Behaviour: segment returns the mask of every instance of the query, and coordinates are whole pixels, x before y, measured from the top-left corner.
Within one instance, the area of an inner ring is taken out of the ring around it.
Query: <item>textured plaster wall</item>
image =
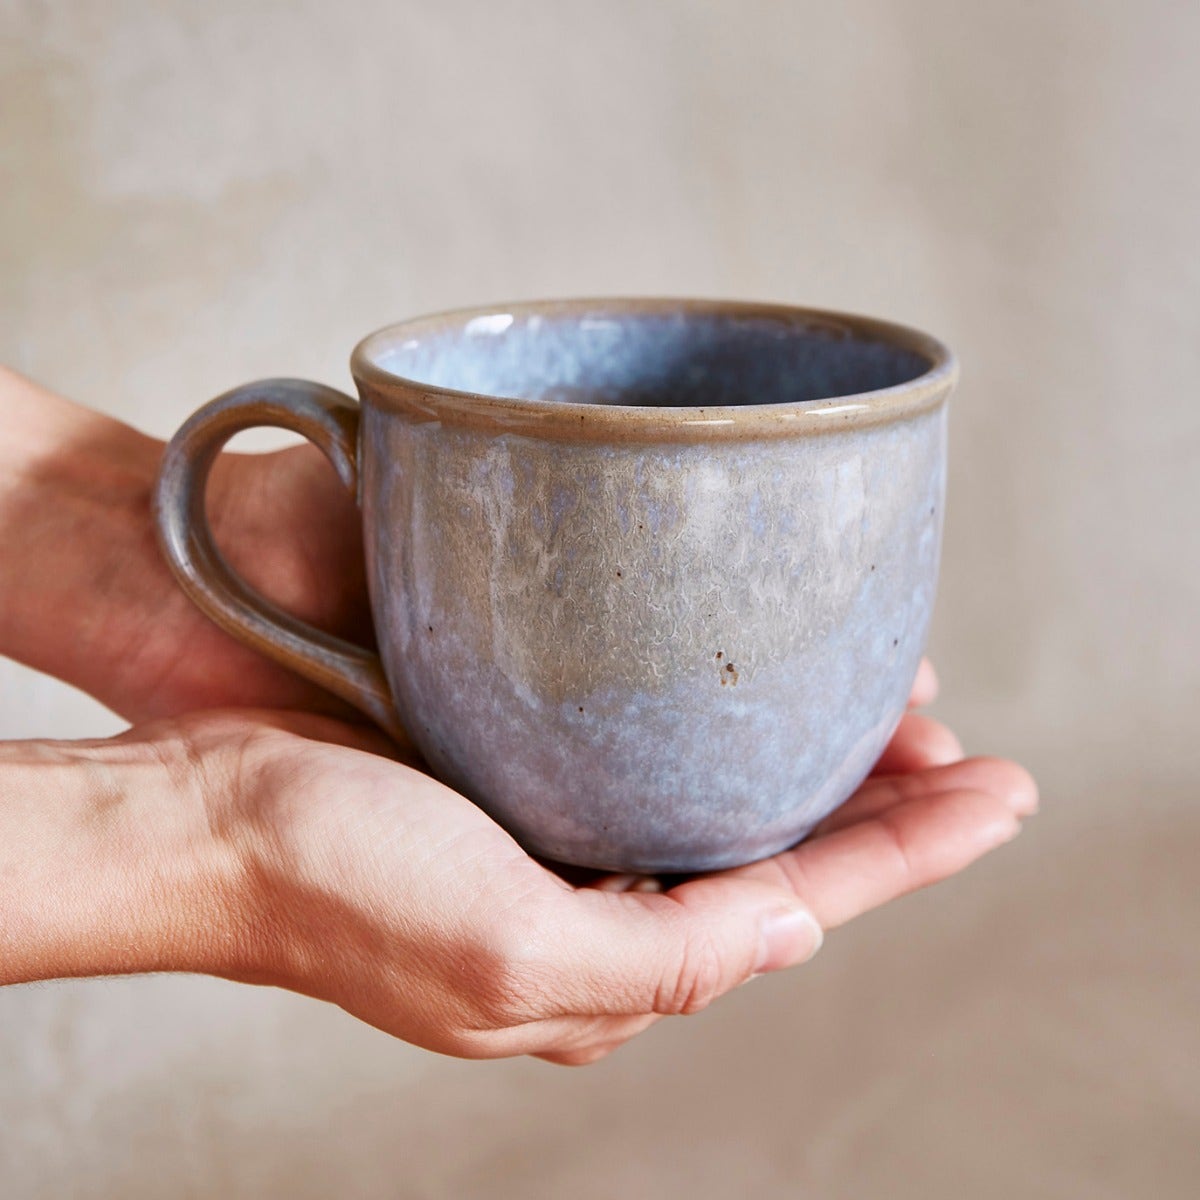
[[[940,709],[972,747],[1022,756],[1043,779],[1045,810],[1018,842],[961,879],[838,932],[811,968],[756,983],[704,1015],[662,1027],[600,1067],[571,1073],[532,1063],[467,1064],[432,1058],[297,996],[184,977],[29,986],[0,993],[0,1196],[13,1197],[613,1196],[1182,1197],[1195,1194],[1200,1077],[1195,730],[1200,692],[1200,577],[1195,530],[1200,508],[1200,96],[1194,70],[1200,11],[1193,3],[1098,1],[965,5],[949,1],[534,3],[0,2],[0,357],[63,392],[165,436],[202,400],[245,378],[286,372],[346,385],[346,355],[357,336],[389,320],[458,303],[557,294],[658,292],[780,299],[874,312],[928,327],[958,349],[965,374],[954,408],[944,571],[933,640],[945,687]],[[67,688],[0,662],[0,736],[104,734],[120,723]]]

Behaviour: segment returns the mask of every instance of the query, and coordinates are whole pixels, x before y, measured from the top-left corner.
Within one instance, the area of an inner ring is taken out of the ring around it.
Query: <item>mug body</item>
[[[752,861],[795,843],[852,793],[876,761],[900,718],[925,644],[936,587],[945,478],[946,401],[957,371],[948,351],[922,334],[880,322],[776,306],[647,300],[515,305],[450,314],[390,327],[361,342],[352,361],[362,403],[360,482],[371,598],[382,662],[402,721],[434,772],[480,805],[532,852],[559,861],[622,872],[695,872]]]

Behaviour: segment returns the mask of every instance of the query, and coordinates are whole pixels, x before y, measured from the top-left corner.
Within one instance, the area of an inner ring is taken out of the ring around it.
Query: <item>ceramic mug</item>
[[[751,861],[793,844],[855,791],[899,722],[926,641],[938,571],[945,472],[946,401],[958,375],[954,358],[938,341],[911,329],[867,318],[767,304],[644,299],[522,303],[458,311],[394,324],[363,339],[350,360],[361,402],[319,384],[277,379],[239,387],[198,410],[168,446],[155,499],[162,546],[181,584],[203,611],[234,635],[357,706],[398,739],[411,739],[434,773],[479,804],[532,852],[563,862],[624,872],[695,872]],[[206,475],[227,438],[261,424],[293,429],[319,445],[360,505],[378,655],[312,628],[268,603],[231,572],[215,549],[203,510]]]

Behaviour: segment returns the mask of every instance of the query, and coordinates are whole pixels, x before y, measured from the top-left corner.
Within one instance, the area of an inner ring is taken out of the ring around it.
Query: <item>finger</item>
[[[453,1049],[460,1056],[475,1059],[488,1059],[529,1055],[534,1057],[588,1055],[593,1048],[601,1046],[611,1049],[627,1041],[662,1018],[654,1014],[607,1015],[584,1013],[536,1020],[498,1030],[465,1031],[459,1035]]]
[[[808,906],[825,929],[836,927],[871,909],[953,875],[989,851],[1012,839],[1019,830],[1019,821],[1006,799],[986,791],[958,789],[923,795],[883,810],[879,815],[805,843],[791,851],[730,873],[734,877],[784,885]]]
[[[547,1028],[538,1031],[540,1035],[547,1039],[546,1048],[532,1052],[533,1057],[558,1065],[573,1066],[589,1065],[611,1054],[663,1018],[655,1013],[641,1016],[608,1018],[590,1028],[570,1029],[561,1034]]]
[[[763,863],[689,881],[661,894],[583,889],[572,894],[571,904],[556,904],[538,926],[554,952],[543,955],[539,977],[553,981],[539,991],[561,1005],[546,1017],[570,1012],[675,1014],[698,1011],[752,975],[803,961],[820,946],[820,932],[808,923],[811,915],[840,922],[895,897],[943,878],[1016,834],[1018,814],[1036,802],[1036,788],[1024,769],[999,759],[980,759],[870,782],[876,814]],[[779,903],[786,895],[802,904],[798,910]]]
[[[918,771],[870,777],[851,798],[815,829],[811,837],[818,837],[875,816],[887,809],[908,800],[958,789],[986,791],[1004,797],[1011,810],[1019,817],[1031,816],[1038,808],[1037,787],[1031,776],[1020,766],[1007,760],[988,757],[975,757]]]
[[[655,876],[628,874],[618,874],[605,876],[587,885],[598,890],[610,892],[640,892],[645,893],[660,892],[664,889],[661,881]]]
[[[928,658],[922,658],[919,665],[912,687],[908,703],[909,707],[920,707],[931,703],[936,699],[939,689],[939,682],[932,664]]]
[[[591,1065],[605,1058],[625,1045],[631,1039],[623,1039],[612,1042],[602,1043],[567,1051],[540,1053],[531,1056],[543,1061],[557,1065],[575,1067]]]
[[[872,770],[873,775],[915,771],[961,760],[964,753],[958,738],[948,727],[932,718],[914,713],[907,713],[901,719],[891,740]]]
[[[530,973],[541,981],[538,990],[545,1018],[583,1012],[614,1015],[677,1014],[697,1012],[756,973],[791,965],[809,958],[821,944],[821,930],[795,896],[778,885],[752,880],[728,880],[712,889],[701,878],[660,894],[640,891],[610,892],[587,887],[571,894],[569,903],[547,904],[538,925],[541,949]]]
[[[546,1062],[557,1065],[576,1067],[591,1065],[601,1060],[626,1043],[621,1041],[598,1045],[571,1051],[539,1053],[531,1056]]]

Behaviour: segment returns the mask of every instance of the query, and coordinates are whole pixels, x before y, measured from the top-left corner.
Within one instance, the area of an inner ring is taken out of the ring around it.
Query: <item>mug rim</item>
[[[960,376],[957,358],[943,342],[913,327],[860,314],[771,302],[663,297],[599,297],[570,299],[531,300],[453,308],[383,326],[357,342],[349,364],[364,403],[403,413],[418,420],[578,441],[709,441],[798,436],[890,423],[931,411],[946,400]],[[384,368],[378,360],[383,353],[417,334],[463,329],[469,321],[494,316],[589,316],[600,319],[631,315],[680,313],[761,317],[880,342],[924,357],[928,368],[912,379],[880,389],[809,401],[703,407],[614,405],[487,394],[426,383]]]

